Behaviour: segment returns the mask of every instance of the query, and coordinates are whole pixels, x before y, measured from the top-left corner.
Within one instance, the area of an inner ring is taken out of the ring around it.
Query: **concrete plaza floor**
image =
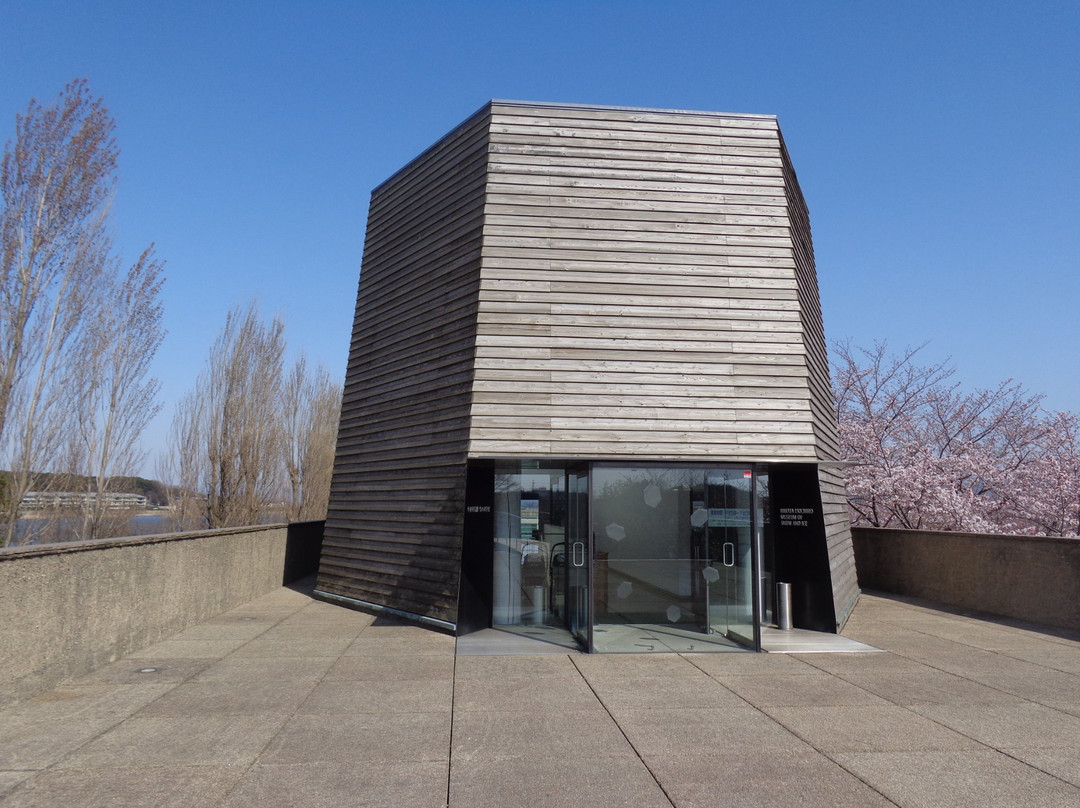
[[[859,806],[1080,806],[1080,636],[1027,625],[980,619],[882,595],[864,595],[844,634],[885,650],[873,653],[456,656],[453,637],[314,601],[303,591],[283,588],[47,693],[0,711],[0,805],[17,807],[276,806],[461,806],[635,806]]]

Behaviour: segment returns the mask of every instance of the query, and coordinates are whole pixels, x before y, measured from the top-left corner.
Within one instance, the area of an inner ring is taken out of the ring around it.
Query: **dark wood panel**
[[[335,465],[318,587],[323,591],[451,622],[455,622],[471,383],[479,277],[487,151],[487,111],[483,111],[378,188],[372,196]]]

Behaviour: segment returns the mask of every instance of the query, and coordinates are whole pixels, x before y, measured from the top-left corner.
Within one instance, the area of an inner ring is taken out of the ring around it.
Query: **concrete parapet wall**
[[[860,587],[931,600],[942,604],[1060,627],[1080,630],[1080,539],[1071,539],[854,527],[851,532]]]
[[[0,704],[31,695],[160,640],[315,571],[322,534],[322,522],[299,523],[0,549]]]

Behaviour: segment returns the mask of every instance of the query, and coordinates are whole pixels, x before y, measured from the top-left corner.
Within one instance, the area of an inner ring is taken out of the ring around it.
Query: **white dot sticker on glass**
[[[622,541],[626,536],[626,532],[624,527],[616,523],[612,523],[607,526],[605,530],[607,536],[614,541]]]

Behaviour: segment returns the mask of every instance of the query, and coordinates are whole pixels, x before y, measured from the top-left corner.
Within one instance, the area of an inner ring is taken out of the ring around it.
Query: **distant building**
[[[324,598],[440,624],[461,634],[494,625],[538,636],[574,638],[587,651],[722,650],[736,646],[759,647],[759,627],[773,619],[775,581],[793,584],[795,625],[832,632],[844,623],[858,595],[839,459],[808,213],[774,116],[499,102],[483,108],[377,188],[372,195],[318,591]]]
[[[19,509],[25,512],[46,510],[83,509],[96,504],[98,498],[96,493],[84,492],[40,492],[30,491],[25,494]],[[108,492],[103,495],[104,507],[108,509],[138,509],[147,507],[147,497],[141,494]]]

